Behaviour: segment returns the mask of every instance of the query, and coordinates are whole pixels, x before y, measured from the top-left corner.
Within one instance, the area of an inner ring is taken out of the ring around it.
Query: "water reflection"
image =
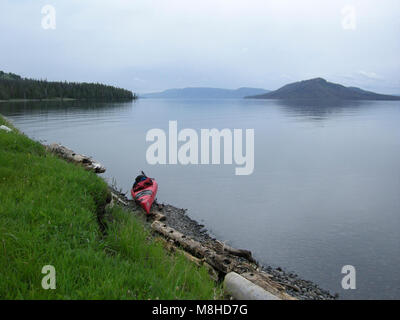
[[[353,114],[371,106],[375,102],[369,101],[343,100],[306,100],[275,100],[276,105],[280,106],[286,115],[292,117],[302,117],[308,119],[306,120],[319,121],[324,120],[333,116]]]
[[[108,102],[86,101],[77,101],[73,100],[71,101],[30,101],[12,102],[0,103],[0,112],[5,115],[12,116],[22,114],[48,114],[55,113],[59,114],[80,113],[89,113],[98,112],[96,113],[107,112],[107,113],[111,110],[115,112],[127,110],[132,107],[132,101],[124,102]]]

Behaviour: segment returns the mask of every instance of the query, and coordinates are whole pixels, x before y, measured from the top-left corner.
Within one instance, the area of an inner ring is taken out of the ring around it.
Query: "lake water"
[[[159,181],[158,200],[188,209],[188,215],[204,224],[213,235],[236,247],[250,249],[259,261],[274,266],[280,266],[337,293],[344,299],[364,298],[369,299],[400,299],[400,102],[352,102],[340,103],[263,101],[257,100],[161,100],[143,99],[133,103],[43,102],[0,104],[0,112],[12,120],[14,124],[31,137],[50,142],[59,142],[78,152],[90,155],[107,167],[106,178],[115,178],[119,186],[125,191],[129,190],[134,177],[142,170]],[[168,130],[168,120],[178,120],[178,129],[191,128],[198,130],[202,128],[253,128],[255,132],[255,172],[248,176],[235,176],[235,165],[148,165],[145,156],[149,143],[145,139],[147,131],[153,128]],[[357,290],[343,290],[341,286],[343,265],[353,265],[357,272]]]

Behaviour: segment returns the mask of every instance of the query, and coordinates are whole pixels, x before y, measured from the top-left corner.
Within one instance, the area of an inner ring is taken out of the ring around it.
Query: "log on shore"
[[[76,163],[82,165],[86,170],[93,171],[96,173],[102,173],[106,171],[105,167],[100,164],[100,163],[85,155],[75,153],[75,152],[68,148],[59,144],[53,143],[53,144],[46,146],[47,150],[55,154],[68,161]]]
[[[261,287],[248,280],[242,276],[234,272],[226,274],[224,281],[224,290],[226,294],[232,296],[236,300],[281,300],[280,298],[269,292],[265,290]]]
[[[223,253],[224,252],[231,254],[235,256],[242,257],[246,259],[251,262],[255,263],[256,262],[252,256],[252,254],[249,250],[239,249],[234,248],[220,241],[216,240],[216,244],[220,249]]]
[[[219,273],[225,275],[233,271],[241,275],[248,280],[281,299],[288,300],[294,300],[296,299],[285,292],[285,287],[271,280],[269,275],[259,270],[257,264],[251,263],[232,255],[227,252],[222,254],[217,252],[213,249],[202,244],[188,237],[176,230],[159,221],[154,221],[151,226],[154,231],[163,236],[168,240],[171,240],[173,244],[178,246],[189,253],[196,258],[205,262],[211,266]]]

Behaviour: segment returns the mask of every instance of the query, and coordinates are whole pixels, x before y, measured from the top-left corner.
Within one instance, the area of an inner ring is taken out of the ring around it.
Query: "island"
[[[274,91],[259,95],[251,95],[244,97],[247,99],[277,99],[300,100],[304,99],[325,100],[400,100],[399,96],[374,93],[370,91],[366,91],[356,87],[348,87],[338,84],[330,82],[322,78],[316,78],[314,79],[306,80],[285,85],[279,89]]]

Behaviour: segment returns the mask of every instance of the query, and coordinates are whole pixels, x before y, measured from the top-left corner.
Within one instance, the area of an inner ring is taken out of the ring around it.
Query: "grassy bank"
[[[73,164],[67,163],[46,152],[40,144],[15,131],[9,133],[0,129],[0,299],[212,299],[218,291],[204,268],[199,268],[180,255],[171,255],[165,251],[161,245],[153,240],[139,219],[117,207],[108,212],[113,218],[109,225],[106,237],[101,235],[95,214],[104,207],[107,199],[107,185],[101,178]],[[44,290],[40,284],[44,275],[41,271],[44,265],[53,265],[56,270],[56,290]],[[10,126],[0,115],[0,124]]]

